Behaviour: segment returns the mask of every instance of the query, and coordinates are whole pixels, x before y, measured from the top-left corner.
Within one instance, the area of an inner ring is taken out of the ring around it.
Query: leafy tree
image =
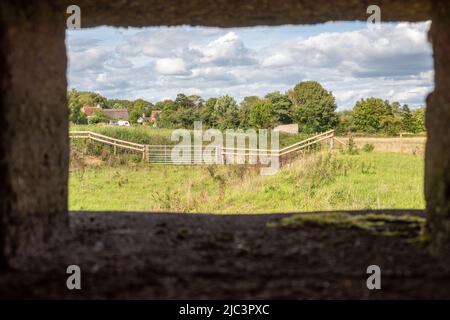
[[[198,112],[198,116],[202,122],[206,127],[213,127],[216,125],[213,118],[214,108],[217,101],[217,98],[209,98],[206,102],[201,105]]]
[[[177,107],[174,101],[170,99],[167,99],[156,103],[155,105],[155,109],[159,110],[168,111],[174,111],[178,108]]]
[[[390,104],[390,110],[388,112],[393,115],[397,115],[402,116],[403,112],[403,110],[400,106],[400,103],[396,101],[395,101]]]
[[[98,104],[104,107],[105,106],[107,105],[107,99],[101,95],[97,93],[92,93],[88,96],[90,96],[91,102],[92,105],[96,105]]]
[[[204,102],[204,101],[200,96],[196,95],[190,95],[188,98],[192,103],[194,107],[201,108]]]
[[[387,115],[381,117],[380,122],[381,127],[383,132],[384,133],[388,135],[396,135],[400,133],[402,126],[402,117],[398,115],[387,114]]]
[[[101,95],[97,93],[93,92],[84,92],[80,91],[78,93],[80,101],[80,102],[83,106],[86,105],[90,105],[95,106],[98,104],[103,107],[108,107],[107,99]]]
[[[369,98],[367,99],[362,99],[357,102],[353,110],[355,122],[355,125],[358,131],[369,133],[382,133],[390,135],[396,135],[403,131],[416,133],[425,129],[416,123],[423,123],[422,111],[418,111],[416,115],[409,108],[405,103],[401,108],[398,102],[389,103],[388,101],[377,98]]]
[[[132,106],[133,102],[129,100],[113,99],[109,99],[108,98],[106,107],[108,108],[119,109],[130,109]]]
[[[292,111],[292,117],[299,125],[299,131],[309,133],[324,131],[333,128],[337,125],[338,119],[335,111],[337,107],[336,104],[335,99],[331,92],[324,89],[318,82],[312,81],[307,81],[298,83],[292,90],[288,92],[289,97],[293,104]]]
[[[155,108],[162,110],[162,112],[159,121],[159,127],[176,128],[192,128],[195,120],[201,120],[203,116],[207,117],[209,123],[210,119],[205,110],[203,110],[203,99],[199,96],[194,95],[189,97],[181,93],[176,96],[175,101],[169,100],[164,100],[166,101],[156,103]],[[211,109],[211,101],[208,105]]]
[[[412,118],[414,130],[411,132],[417,133],[424,132],[426,131],[425,122],[425,109],[423,106],[412,111]]]
[[[194,121],[198,119],[197,114],[196,112],[193,112],[193,110],[188,108],[179,108],[176,113],[177,123],[177,127],[184,128],[193,128],[194,122]]]
[[[239,117],[240,127],[243,128],[249,128],[250,126],[249,120],[250,114],[251,109],[254,104],[260,100],[260,98],[256,96],[246,96],[241,102],[239,108]]]
[[[259,99],[251,105],[248,121],[251,128],[270,128],[274,121],[275,116],[273,110],[273,108],[270,99]]]
[[[239,113],[236,101],[231,97],[227,95],[218,98],[215,104],[212,116],[215,126],[220,129],[236,128],[239,124]]]
[[[384,126],[391,122],[390,119],[386,119],[383,118],[389,115],[392,115],[390,107],[388,102],[384,100],[377,98],[362,99],[355,104],[353,111],[354,122],[357,129],[359,131],[370,133],[380,132],[383,126],[382,120],[384,120]]]
[[[274,121],[284,124],[288,124],[293,122],[291,111],[292,103],[287,94],[283,94],[278,91],[273,92],[269,93],[264,97],[271,102],[273,108],[274,116]]]
[[[150,114],[151,107],[151,103],[142,99],[138,99],[133,102],[133,104],[128,108],[129,114],[129,119],[131,123],[137,123],[137,120],[143,115],[149,116]]]
[[[339,119],[338,124],[336,128],[336,133],[339,134],[346,134],[357,131],[356,124],[355,126],[354,119],[353,110],[344,110],[346,111],[339,112],[337,113]]]
[[[168,128],[177,127],[178,123],[178,121],[176,118],[177,105],[176,104],[173,100],[168,99],[163,101],[156,103],[155,107],[160,110],[162,111],[160,117],[159,122],[159,126],[162,127]]]
[[[141,107],[133,107],[129,112],[129,117],[130,123],[136,124],[138,119],[143,115],[145,114],[145,109]]]
[[[402,119],[402,130],[406,132],[415,132],[415,127],[413,119],[412,114],[407,104],[404,104],[401,111]]]
[[[87,119],[86,115],[82,112],[81,113],[82,103],[80,102],[80,98],[78,92],[74,89],[72,89],[68,94],[69,116],[69,121],[75,124],[85,124],[87,123]]]
[[[151,103],[145,100],[138,98],[140,99],[135,100],[132,104],[132,108],[137,108],[142,110],[149,111],[152,105]]]
[[[190,99],[185,94],[181,93],[179,94],[177,94],[177,96],[175,100],[175,104],[176,104],[178,108],[190,108],[195,106],[194,102]]]
[[[171,128],[176,127],[177,120],[175,119],[174,112],[169,110],[167,110],[161,112],[160,117],[158,122],[158,126],[164,128]]]

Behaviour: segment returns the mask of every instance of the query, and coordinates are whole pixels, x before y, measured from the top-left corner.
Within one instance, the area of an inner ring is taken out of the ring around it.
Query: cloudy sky
[[[284,92],[300,81],[316,80],[335,95],[339,110],[350,109],[359,98],[374,96],[415,106],[423,105],[427,93],[433,89],[432,49],[426,39],[430,23],[396,23],[382,24],[378,30],[368,29],[364,22],[331,22],[312,26],[290,26],[239,28],[175,27],[139,28],[122,28],[102,27],[68,31],[66,41],[69,60],[68,76],[70,88],[99,92],[109,98],[144,99],[154,102],[168,98],[175,98],[177,93],[198,94],[205,98],[229,94],[239,102],[244,96],[255,95],[262,96],[269,92],[277,90]]]

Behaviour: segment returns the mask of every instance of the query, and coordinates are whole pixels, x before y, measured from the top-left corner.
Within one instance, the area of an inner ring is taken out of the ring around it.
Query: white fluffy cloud
[[[340,109],[351,108],[359,98],[374,96],[416,105],[423,104],[426,94],[432,90],[433,81],[432,53],[426,37],[430,22],[413,23],[383,24],[379,30],[370,30],[362,26],[333,33],[333,24],[327,24],[325,32],[306,33],[303,26],[273,27],[274,32],[267,32],[267,27],[223,29],[217,28],[183,27],[132,29],[117,31],[113,28],[99,29],[97,38],[92,28],[85,35],[83,30],[68,34],[69,86],[84,90],[95,90],[110,97],[131,98],[142,97],[153,101],[175,96],[179,92],[199,94],[206,97],[229,94],[239,100],[248,95],[262,95],[275,90],[286,91],[299,82],[305,80],[316,80],[335,95]]]
[[[250,52],[241,39],[233,32],[228,32],[223,36],[210,42],[205,48],[197,47],[198,50],[203,53],[202,63],[211,63],[216,65],[235,66],[251,64],[255,62]]]
[[[70,53],[70,59],[69,61],[71,70],[78,71],[82,72],[86,70],[97,69],[100,67],[103,67],[103,63],[107,60],[110,54],[108,51],[100,47],[93,47],[91,48],[86,48],[85,50],[75,51]]]
[[[156,60],[156,64],[155,69],[159,74],[164,75],[180,75],[187,74],[186,65],[183,59],[179,58],[162,58]]]

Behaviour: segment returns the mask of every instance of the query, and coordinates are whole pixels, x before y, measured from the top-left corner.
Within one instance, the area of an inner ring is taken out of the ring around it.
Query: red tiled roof
[[[86,116],[90,116],[96,111],[101,111],[102,109],[103,108],[99,105],[95,106],[96,107],[89,105],[85,105],[81,108],[81,112],[83,112]]]

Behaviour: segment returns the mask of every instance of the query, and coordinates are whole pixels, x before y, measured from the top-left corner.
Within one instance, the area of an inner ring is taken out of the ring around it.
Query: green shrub
[[[311,162],[306,165],[304,170],[299,172],[300,176],[297,177],[300,184],[305,184],[310,192],[314,192],[315,189],[318,189],[333,182],[339,176],[346,176],[348,172],[352,167],[352,163],[345,159],[336,158],[332,153],[327,153],[318,156]]]
[[[346,153],[351,155],[355,155],[359,153],[358,148],[355,143],[353,137],[350,137],[348,141],[347,150],[346,148]]]
[[[111,121],[111,117],[108,116],[101,111],[95,111],[91,116],[87,118],[87,122],[88,124],[107,123],[110,119]]]
[[[362,150],[365,152],[372,152],[374,149],[374,145],[369,143],[367,143],[363,146]]]
[[[374,174],[376,173],[375,169],[375,165],[371,162],[367,163],[367,164],[363,161],[360,166],[362,175],[363,174]]]

